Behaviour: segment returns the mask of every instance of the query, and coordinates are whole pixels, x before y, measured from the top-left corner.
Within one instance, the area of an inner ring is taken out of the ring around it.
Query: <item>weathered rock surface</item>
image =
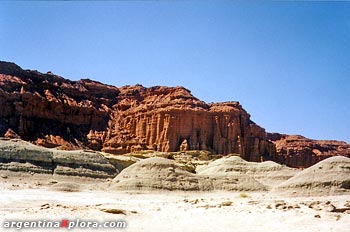
[[[45,148],[37,146],[27,142],[19,140],[4,140],[0,139],[0,169],[4,170],[17,171],[31,172],[36,173],[42,173],[53,174],[53,153],[49,150]]]
[[[220,154],[224,155],[236,153],[246,160],[250,161],[271,160],[293,167],[308,167],[326,158],[337,155],[350,157],[350,145],[343,142],[313,140],[298,136],[265,133],[265,130],[250,120],[250,116],[238,102],[230,102],[207,104],[191,95],[190,91],[182,87],[168,87],[158,86],[147,88],[140,85],[132,86],[116,87],[85,79],[74,81],[67,80],[50,72],[44,74],[36,71],[24,70],[15,64],[7,62],[0,62],[0,136],[21,139],[49,148],[59,147],[64,150],[90,149],[115,154],[122,154],[144,150],[150,150],[158,152],[170,152],[200,150],[205,150],[215,154]]]
[[[214,190],[237,191],[266,191],[267,187],[257,181],[249,175],[237,174],[233,175],[202,175],[190,173],[179,166],[175,161],[159,157],[152,157],[138,162],[126,168],[118,175],[116,177],[111,184],[110,189],[115,190],[171,190],[194,191],[210,191]]]
[[[12,179],[12,173],[26,172],[33,175],[37,173],[47,174],[54,177],[61,177],[70,178],[75,177],[114,178],[110,184],[101,186],[105,189],[116,190],[172,190],[195,191],[214,191],[218,190],[233,191],[269,191],[270,189],[281,194],[308,195],[323,195],[350,194],[350,158],[340,156],[332,157],[322,161],[317,164],[302,171],[284,166],[271,161],[261,162],[248,162],[237,156],[226,156],[213,161],[206,160],[210,154],[200,151],[165,153],[159,152],[139,154],[140,159],[132,156],[119,156],[91,151],[63,151],[55,149],[42,147],[17,139],[0,139],[0,170],[5,170]],[[54,182],[51,188],[62,191],[79,191],[83,187],[68,179],[63,182]],[[195,174],[185,169],[188,161],[196,167]],[[148,157],[158,155],[167,157]],[[193,159],[193,157],[201,157],[201,159]],[[7,178],[6,175],[0,178]]]
[[[299,170],[286,167],[270,161],[260,163],[252,162],[248,162],[237,156],[230,156],[221,158],[215,161],[210,162],[205,165],[198,166],[195,174],[188,171],[179,165],[177,161],[159,157],[153,157],[144,159],[124,169],[120,174],[116,176],[110,186],[111,190],[172,190],[195,191],[266,191],[294,176]]]
[[[299,135],[287,135],[275,133],[268,133],[268,139],[274,143],[276,147],[276,152],[272,159],[277,162],[285,164],[292,167],[299,167],[297,168],[309,167],[324,159],[334,156],[341,156],[350,157],[350,145],[345,142],[340,141],[326,140],[315,140],[309,139]]]
[[[254,162],[248,162],[244,160],[238,156],[229,156],[211,162],[207,165],[197,166],[196,172],[201,176],[207,176],[212,178],[217,185],[227,186],[226,183],[235,179],[240,186],[239,189],[248,191],[251,190],[265,190],[277,185],[287,180],[295,175],[300,170],[287,167],[283,165],[278,164],[272,161],[260,162],[262,163]]]
[[[106,153],[100,152],[109,162],[110,163],[119,171],[120,171],[126,168],[139,161],[141,159],[133,156],[119,155],[114,155]]]
[[[211,190],[212,188],[209,181],[200,181],[198,177],[194,174],[186,171],[177,165],[176,165],[174,161],[165,158],[157,157],[153,157],[138,162],[123,170],[113,181],[110,187],[113,190],[179,190],[188,191]]]
[[[182,87],[176,87],[172,88],[159,86],[147,88],[140,85],[117,88],[86,79],[77,81],[71,81],[50,73],[44,74],[36,71],[24,70],[12,63],[0,62],[0,136],[4,136],[8,130],[14,131],[11,136],[19,135],[22,139],[47,147],[54,147],[61,146],[66,149],[89,148],[115,154],[122,154],[139,150],[152,150],[166,152],[185,150],[205,150],[221,154],[238,153],[244,158],[251,161],[258,161],[263,155],[266,159],[274,154],[274,146],[266,138],[265,130],[250,120],[250,116],[238,102],[231,102],[207,104],[191,95],[190,91]]]
[[[126,159],[139,159],[137,160],[155,157],[159,157],[174,160],[177,165],[186,170],[195,174],[195,170],[198,165],[202,165],[210,163],[212,161],[223,157],[223,155],[213,154],[207,151],[195,150],[186,151],[172,152],[166,152],[152,151],[146,150],[148,151],[138,151],[121,155],[105,155],[110,161],[112,163],[114,159],[117,159],[118,163],[123,162],[120,160],[123,156],[125,160]],[[118,170],[122,170],[123,169],[118,168]],[[104,152],[100,154],[105,154]]]
[[[42,173],[55,175],[78,176],[97,178],[111,178],[117,175],[118,171],[105,157],[98,153],[85,151],[63,151],[41,147],[32,144],[21,140],[8,140],[0,139],[0,170],[6,170],[20,172]]]
[[[83,151],[67,151],[53,150],[54,174],[63,175],[81,176],[97,178],[108,178],[113,177],[117,175],[118,171],[105,157],[95,152]]]
[[[323,195],[346,194],[350,194],[350,158],[345,157],[341,156],[336,156],[334,157],[328,158],[304,170],[297,174],[293,177],[277,186],[274,190],[285,193],[299,195]]]

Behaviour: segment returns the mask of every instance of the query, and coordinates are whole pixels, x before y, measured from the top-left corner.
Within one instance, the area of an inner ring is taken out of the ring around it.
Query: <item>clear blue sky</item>
[[[69,79],[89,78],[117,86],[130,85],[139,83],[145,86],[162,85],[173,86],[184,86],[192,91],[195,96],[207,102],[238,100],[251,115],[253,120],[268,131],[302,135],[316,139],[335,139],[350,142],[350,2],[280,2],[248,3],[229,1],[139,1],[75,2],[65,1],[57,2],[30,2],[0,2],[0,59],[14,62],[26,69],[36,69],[42,72],[50,71]]]

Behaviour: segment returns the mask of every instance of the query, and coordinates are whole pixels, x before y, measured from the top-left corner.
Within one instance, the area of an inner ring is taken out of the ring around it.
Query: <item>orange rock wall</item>
[[[44,74],[36,71],[24,70],[15,64],[6,62],[0,62],[0,136],[5,136],[11,138],[20,138],[47,147],[55,147],[60,146],[65,149],[86,149],[101,150],[116,154],[121,154],[141,150],[171,151],[192,150],[208,150],[214,153],[225,154],[238,153],[248,161],[257,161],[269,159],[295,167],[308,167],[323,159],[336,155],[350,156],[350,145],[341,141],[314,140],[299,136],[293,136],[274,133],[266,134],[265,130],[250,120],[250,116],[238,102],[229,102],[208,104],[194,97],[189,90],[182,87],[170,87],[158,86],[147,88],[140,85],[132,86],[116,87],[85,79],[77,81],[71,81],[50,73]]]
[[[19,136],[24,139],[43,146],[50,147],[63,146],[68,149],[89,148],[119,154],[139,150],[149,149],[158,151],[207,150],[220,154],[239,153],[246,159],[256,161],[260,160],[260,156],[270,157],[274,152],[274,145],[266,140],[266,131],[250,120],[250,116],[241,106],[238,102],[207,104],[191,95],[190,91],[182,87],[167,87],[159,86],[148,88],[138,85],[118,88],[89,80],[71,81],[50,73],[44,74],[36,71],[24,70],[12,63],[0,62],[0,136]]]
[[[309,139],[299,135],[287,135],[275,133],[268,133],[268,138],[275,144],[276,148],[276,152],[273,156],[272,159],[279,163],[283,163],[289,166],[293,167],[302,168],[309,167],[324,159],[334,156],[339,155],[343,156],[350,157],[350,145],[345,142],[340,141],[324,140],[317,140]]]

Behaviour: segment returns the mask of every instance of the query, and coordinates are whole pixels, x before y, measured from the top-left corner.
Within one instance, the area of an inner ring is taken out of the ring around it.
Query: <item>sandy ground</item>
[[[93,188],[92,180],[82,180],[88,187],[76,192],[55,191],[51,187],[53,182],[58,182],[63,180],[54,180],[41,175],[34,175],[31,179],[15,176],[10,176],[0,173],[0,210],[1,226],[0,231],[20,231],[15,229],[3,228],[3,222],[13,220],[58,220],[67,219],[73,221],[77,219],[103,222],[108,221],[124,220],[128,223],[126,229],[87,228],[81,229],[75,228],[71,231],[200,231],[271,231],[338,231],[349,231],[350,225],[350,210],[343,212],[330,212],[328,205],[333,205],[339,210],[350,207],[350,195],[315,197],[289,197],[263,192],[259,193],[219,192],[124,192],[117,192],[103,191],[103,187],[100,186]],[[21,231],[56,231],[56,229],[23,229]],[[57,231],[66,231],[66,228],[61,228]],[[114,214],[106,211],[115,210]]]

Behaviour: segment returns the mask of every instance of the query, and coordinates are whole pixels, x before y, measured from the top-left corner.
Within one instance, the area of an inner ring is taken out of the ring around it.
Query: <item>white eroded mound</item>
[[[257,181],[266,186],[271,187],[289,179],[299,172],[299,170],[287,167],[283,165],[278,164],[272,161],[268,161],[260,163],[254,162],[248,162],[244,160],[238,156],[231,156],[229,157],[224,157],[208,164],[203,166],[197,167],[196,172],[201,176],[208,176],[221,180],[225,177],[228,178],[238,178],[242,179],[241,184],[243,184],[247,187],[257,187]]]
[[[136,163],[123,170],[113,181],[110,187],[111,189],[122,190],[143,190],[141,189],[152,190],[158,189],[167,190],[203,191],[216,190],[241,191],[266,191],[267,187],[254,179],[249,175],[240,174],[240,173],[228,175],[221,175],[211,174],[207,175],[203,174],[193,174],[183,169],[172,160],[158,157],[154,157],[143,160]]]
[[[180,190],[197,191],[204,188],[210,189],[210,186],[202,187],[199,180],[196,175],[185,170],[176,165],[174,161],[164,158],[154,157],[142,160],[126,168],[114,179],[110,187],[111,189],[130,190],[153,190],[157,189],[170,190]]]
[[[277,186],[274,190],[282,192],[289,193],[304,195],[345,194],[350,194],[350,158],[345,157],[341,156],[336,156],[324,160],[304,170],[293,177]]]

